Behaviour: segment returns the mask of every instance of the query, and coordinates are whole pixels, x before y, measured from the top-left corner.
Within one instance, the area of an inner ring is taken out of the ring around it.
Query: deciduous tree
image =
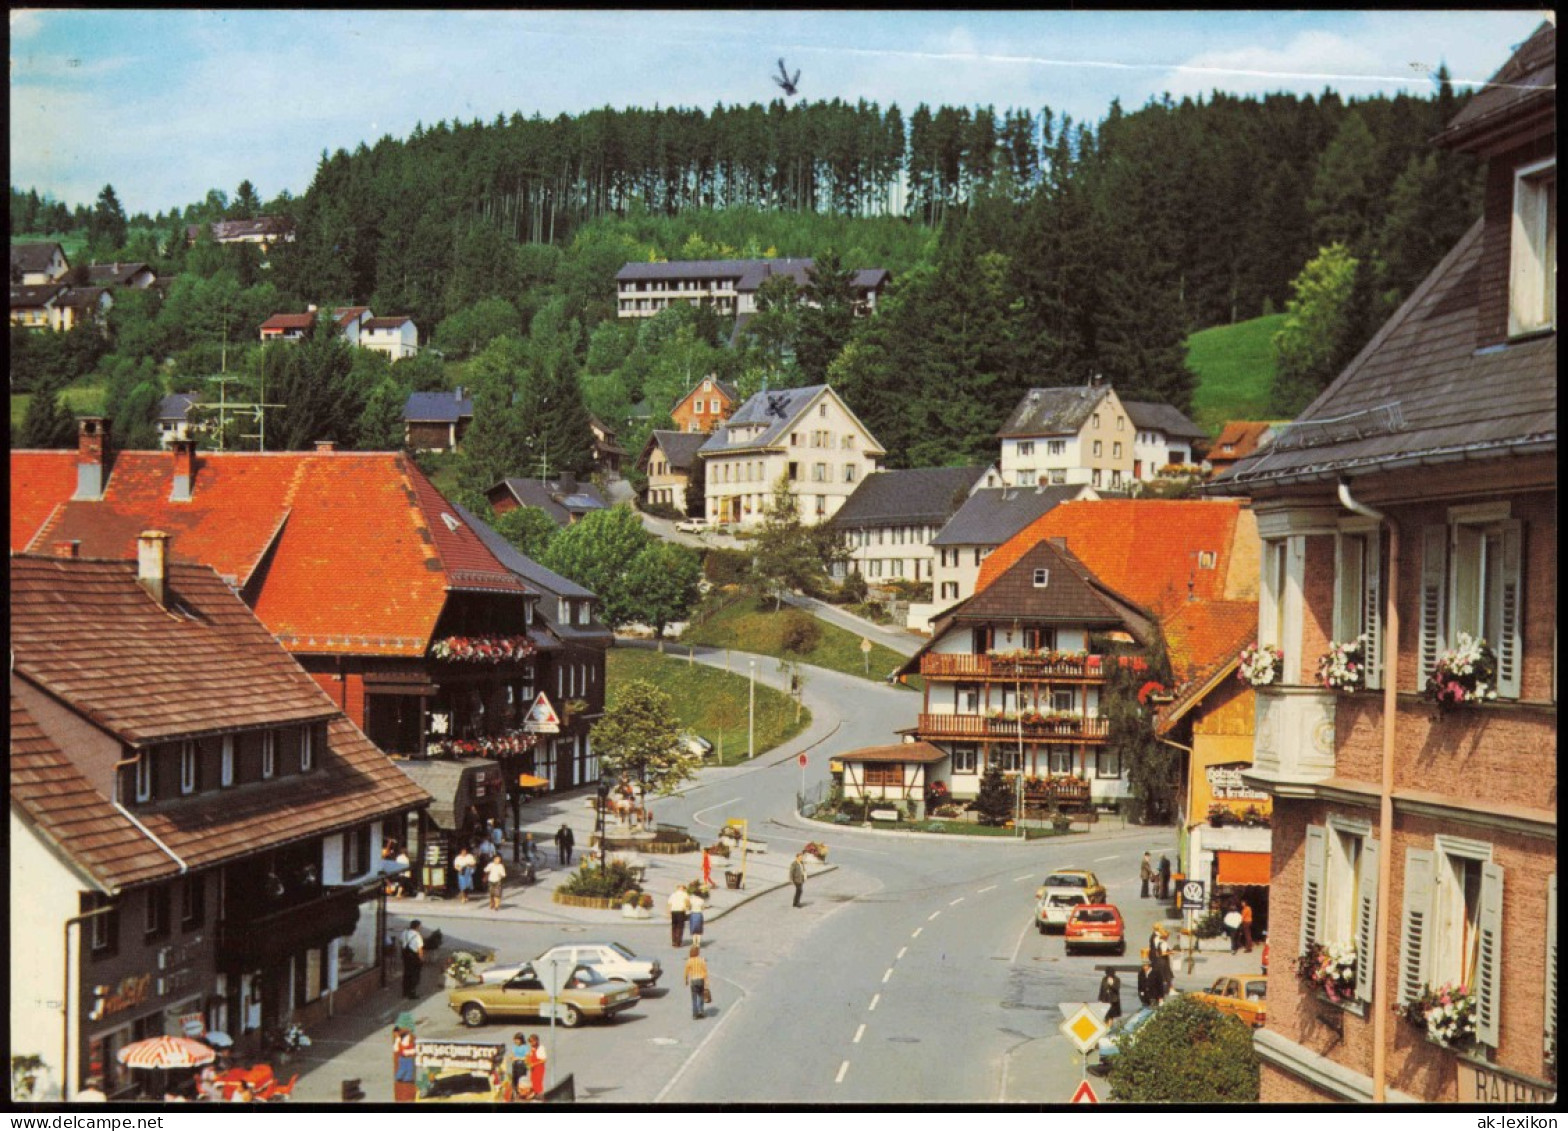
[[[702,568],[700,556],[688,547],[658,540],[646,546],[633,561],[626,577],[628,593],[634,604],[636,618],[654,629],[656,638],[662,638],[666,625],[686,619],[698,600]]]
[[[1118,1054],[1112,1062],[1109,1075],[1112,1099],[1122,1103],[1196,1105],[1207,1109],[1219,1104],[1256,1104],[1259,1099],[1260,1067],[1248,1025],[1188,996],[1179,995],[1158,1008],[1151,1019],[1130,1036],[1119,1038]]]
[[[591,729],[591,739],[595,750],[610,773],[624,773],[641,781],[656,794],[668,795],[685,782],[695,777],[701,763],[682,743],[680,722],[670,695],[649,681],[634,679],[617,685],[603,716]]]

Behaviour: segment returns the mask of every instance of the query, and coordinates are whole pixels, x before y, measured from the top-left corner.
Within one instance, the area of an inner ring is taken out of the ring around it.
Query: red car
[[[1084,904],[1073,909],[1066,923],[1064,935],[1065,952],[1069,955],[1080,949],[1094,947],[1112,949],[1117,956],[1125,954],[1126,945],[1123,919],[1117,907],[1110,904]]]

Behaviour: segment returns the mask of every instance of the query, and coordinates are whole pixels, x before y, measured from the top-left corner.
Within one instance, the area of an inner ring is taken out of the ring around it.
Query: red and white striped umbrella
[[[207,1045],[190,1038],[164,1035],[133,1042],[121,1048],[116,1056],[121,1064],[134,1069],[160,1069],[196,1067],[210,1063],[217,1057],[215,1051]]]

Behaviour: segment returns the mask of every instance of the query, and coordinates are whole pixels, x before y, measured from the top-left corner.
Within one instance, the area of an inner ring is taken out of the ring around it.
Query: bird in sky
[[[783,58],[778,58],[779,75],[772,76],[774,82],[781,87],[786,96],[795,96],[798,92],[798,84],[801,72],[798,68],[792,77],[786,66]]]

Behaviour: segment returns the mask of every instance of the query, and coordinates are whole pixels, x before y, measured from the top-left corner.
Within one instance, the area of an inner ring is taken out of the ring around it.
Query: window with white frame
[[[1099,458],[1102,457],[1103,451],[1103,442],[1098,440],[1093,441],[1092,453],[1095,458]]]
[[[1116,419],[1116,430],[1119,432],[1125,430],[1126,418],[1119,415]]]
[[[1510,246],[1511,269],[1510,286],[1509,333],[1517,336],[1555,327],[1556,227],[1555,162],[1554,158],[1521,167],[1516,173]]]
[[[1357,956],[1355,990],[1357,1000],[1370,1001],[1376,956],[1377,882],[1379,843],[1372,838],[1369,820],[1333,813],[1322,826],[1309,826],[1306,831],[1300,945],[1302,954],[1315,942],[1331,947],[1353,945]]]
[[[1072,774],[1075,769],[1074,749],[1070,746],[1052,745],[1047,748],[1047,759],[1049,771],[1053,774]]]
[[[1054,713],[1072,713],[1075,708],[1074,697],[1075,693],[1069,689],[1053,689],[1051,693],[1051,708]]]
[[[844,465],[844,483],[854,483],[856,480],[857,468],[853,463]]]
[[[1097,430],[1101,428],[1101,415],[1097,412],[1092,415],[1092,427]]]
[[[186,795],[196,792],[199,788],[199,757],[197,745],[193,740],[180,743],[179,753],[180,771],[180,793]]]
[[[1263,541],[1259,613],[1259,643],[1282,647],[1285,636],[1285,610],[1288,579],[1288,565],[1289,543],[1285,538]]]
[[[1366,688],[1381,688],[1382,639],[1381,628],[1383,612],[1381,605],[1382,554],[1380,529],[1374,526],[1366,529],[1339,532],[1336,537],[1336,588],[1334,618],[1334,641],[1345,642],[1365,636],[1362,659]]]
[[[977,748],[973,746],[958,746],[953,748],[952,757],[952,773],[967,773],[971,774],[977,772],[978,756]]]
[[[1062,485],[1066,484],[1065,471],[1051,471],[1050,478],[1050,485]]]
[[[958,586],[957,582],[943,582],[941,585],[941,595],[944,600],[956,600],[958,596]]]
[[[143,749],[135,766],[135,801],[146,802],[151,800],[155,791],[155,752],[150,749]]]
[[[990,764],[998,766],[1004,772],[1016,772],[1019,768],[1021,759],[1018,750],[1014,747],[1008,746],[997,749],[993,749],[989,755]]]
[[[1050,570],[1046,568],[1038,568],[1033,571],[1033,587],[1038,588],[1042,588],[1047,587],[1049,582]]]
[[[1430,850],[1409,848],[1406,853],[1398,988],[1400,1004],[1419,999],[1424,988],[1451,984],[1469,987],[1476,997],[1476,1042],[1495,1049],[1499,1043],[1500,1025],[1503,868],[1492,860],[1492,844],[1439,834]]]
[[[301,727],[299,749],[299,767],[302,772],[309,772],[313,767],[314,745],[314,735],[313,728],[309,726]]]
[[[224,735],[221,740],[220,763],[220,787],[231,787],[234,783],[235,751],[235,735]]]
[[[1051,440],[1046,442],[1046,454],[1049,456],[1060,456],[1065,455],[1066,449],[1066,441],[1060,440]]]
[[[1100,779],[1116,779],[1122,777],[1122,763],[1120,751],[1108,746],[1101,746],[1096,749],[1096,756],[1095,767],[1096,777]]]
[[[271,731],[265,731],[261,737],[261,775],[263,779],[270,779],[276,771],[276,734]]]
[[[1016,454],[1021,457],[1028,457],[1033,455],[1035,446],[1033,441],[1019,441],[1017,444],[1017,450]]]
[[[1092,470],[1091,478],[1092,485],[1097,488],[1102,486],[1102,479],[1101,470],[1097,468]]]
[[[1497,659],[1497,694],[1504,698],[1519,698],[1522,655],[1522,546],[1524,523],[1508,518],[1508,505],[1504,503],[1452,507],[1447,526],[1430,525],[1422,529],[1422,577],[1420,593],[1419,671],[1414,674],[1418,688],[1424,684],[1442,651],[1456,646],[1460,632],[1487,642]]]
[[[1113,458],[1122,458],[1122,444],[1116,441],[1113,445]]]

